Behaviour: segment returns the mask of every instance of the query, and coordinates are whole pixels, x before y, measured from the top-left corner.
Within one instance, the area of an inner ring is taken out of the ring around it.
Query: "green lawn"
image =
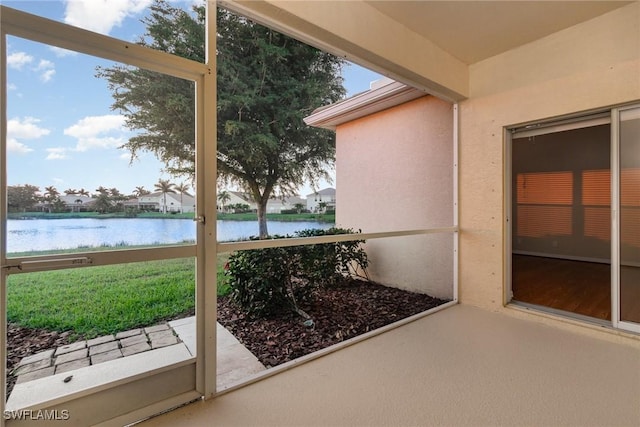
[[[109,266],[103,266],[9,275],[7,287],[7,320],[25,327],[38,328],[59,331],[70,331],[74,337],[90,338],[157,323],[163,320],[177,318],[192,312],[195,305],[195,264],[193,258],[186,258]],[[228,290],[222,268],[227,258],[226,254],[218,257],[218,294],[226,294]]]

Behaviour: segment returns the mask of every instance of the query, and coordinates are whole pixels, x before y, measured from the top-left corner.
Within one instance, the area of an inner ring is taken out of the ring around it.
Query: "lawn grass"
[[[192,313],[195,306],[195,264],[193,257],[167,260],[28,273],[8,276],[7,285],[7,320],[24,327],[61,331],[70,331],[73,338],[79,339],[111,334],[138,327],[152,325],[164,320],[178,318]],[[223,268],[228,256],[224,253],[218,257],[218,294],[227,294],[229,290]]]

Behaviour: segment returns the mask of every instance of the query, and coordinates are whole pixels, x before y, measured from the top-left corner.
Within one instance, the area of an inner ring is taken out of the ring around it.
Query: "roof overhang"
[[[339,125],[407,102],[428,95],[424,92],[399,82],[392,81],[389,83],[361,93],[336,103],[315,110],[311,115],[304,118],[304,122],[308,125],[333,130]]]

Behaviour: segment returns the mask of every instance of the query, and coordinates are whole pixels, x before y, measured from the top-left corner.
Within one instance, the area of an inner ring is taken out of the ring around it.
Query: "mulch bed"
[[[228,297],[218,298],[218,322],[226,328],[268,368],[281,364],[327,347],[437,306],[447,302],[427,295],[409,292],[372,283],[354,280],[338,286],[318,291],[315,301],[312,305],[301,307],[313,320],[314,324],[311,328],[304,325],[304,318],[294,313],[285,313],[280,316],[269,319],[250,319],[232,303]]]
[[[16,379],[13,375],[9,375],[22,358],[42,351],[65,345],[70,343],[69,336],[69,332],[61,333],[49,331],[41,329],[33,329],[21,327],[8,322],[7,329],[7,397],[15,384]]]
[[[304,326],[304,318],[292,312],[268,319],[250,319],[226,297],[218,298],[218,322],[224,326],[268,368],[281,364],[440,305],[447,302],[427,295],[409,292],[372,283],[354,280],[337,286],[317,291],[314,304],[301,307],[313,320],[313,327]],[[23,357],[70,343],[69,333],[25,328],[9,323],[7,342],[7,373],[11,372]],[[15,385],[15,377],[7,375],[7,396]]]

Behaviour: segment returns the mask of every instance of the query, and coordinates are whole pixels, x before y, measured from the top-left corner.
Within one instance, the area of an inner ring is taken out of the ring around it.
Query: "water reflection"
[[[173,244],[196,241],[196,223],[190,220],[180,219],[145,218],[110,218],[106,219],[86,218],[76,218],[72,219],[51,219],[7,220],[7,252],[11,253],[31,251],[75,249],[80,247],[144,245]],[[258,221],[226,221],[218,220],[217,225],[218,241],[227,241],[247,239],[258,234]],[[311,228],[329,229],[333,224],[307,221],[297,222],[281,222],[271,221],[268,225],[270,233],[282,235],[292,234],[296,231]]]

